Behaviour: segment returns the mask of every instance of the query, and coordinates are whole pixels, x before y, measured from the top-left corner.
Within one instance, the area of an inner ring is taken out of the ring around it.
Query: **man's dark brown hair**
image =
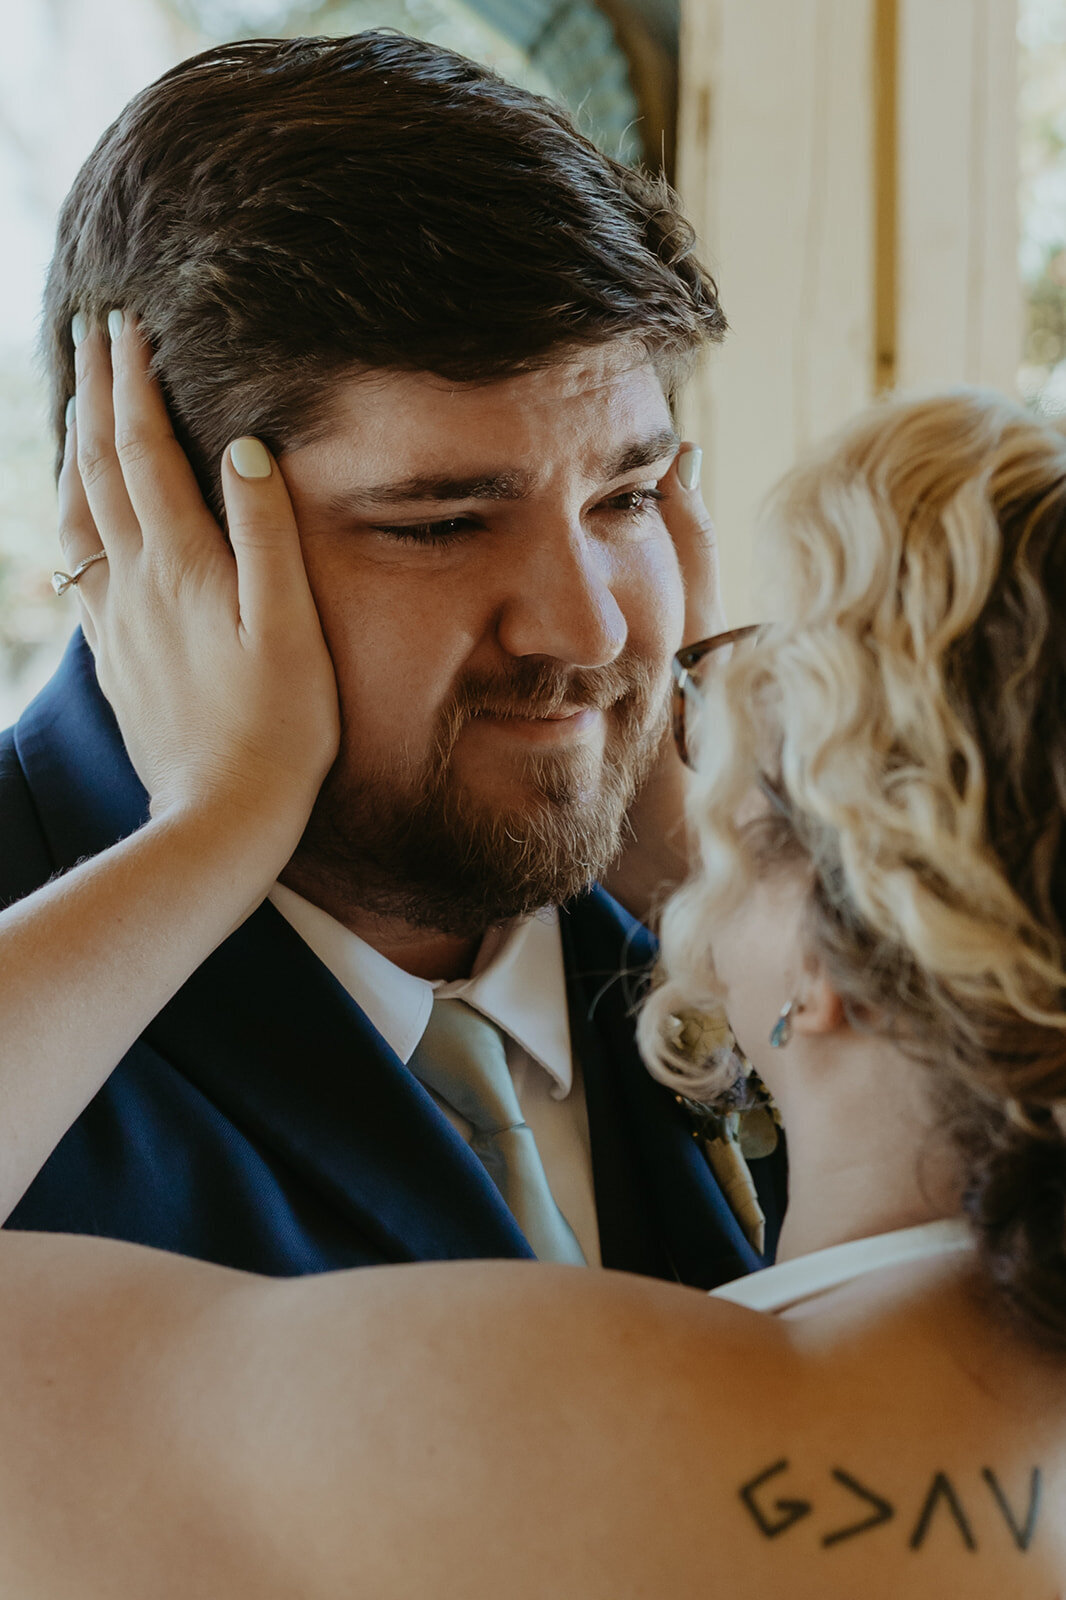
[[[138,314],[153,345],[179,435],[216,510],[219,457],[230,438],[255,433],[279,452],[308,442],[325,421],[334,381],[373,368],[429,371],[458,381],[485,381],[535,368],[573,349],[626,336],[640,342],[670,382],[692,353],[726,329],[713,283],[691,254],[693,235],[665,181],[625,168],[581,137],[561,110],[452,52],[390,32],[372,31],[349,37],[246,42],[216,48],[182,63],[132,100],[89,157],[63,207],[46,291],[44,341],[57,437],[74,379],[70,319],[78,309],[97,322],[116,306]]]

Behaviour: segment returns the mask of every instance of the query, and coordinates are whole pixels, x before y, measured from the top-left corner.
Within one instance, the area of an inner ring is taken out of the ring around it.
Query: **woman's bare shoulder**
[[[1056,1530],[1066,1522],[1066,1373],[990,1331],[959,1282],[946,1281],[839,1306],[830,1319],[770,1319],[676,1286],[606,1273],[485,1263],[362,1274],[356,1299],[343,1277],[317,1285],[319,1374],[312,1384],[316,1423],[299,1471],[316,1473],[317,1495],[343,1494],[366,1512],[364,1549],[381,1597],[430,1580],[440,1599],[470,1592],[464,1553],[477,1529],[494,1528],[492,1548],[481,1555],[485,1594],[504,1591],[517,1600],[558,1591],[599,1600],[641,1595],[706,1596],[715,1577],[732,1600],[848,1596],[942,1596],[965,1579],[969,1600],[1012,1595],[1046,1600],[1065,1565]],[[297,1435],[307,1388],[277,1417],[276,1440]]]

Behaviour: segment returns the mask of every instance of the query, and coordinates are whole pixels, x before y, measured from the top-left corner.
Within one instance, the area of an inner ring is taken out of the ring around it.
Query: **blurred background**
[[[679,186],[721,290],[732,333],[684,398],[683,428],[706,447],[706,496],[719,524],[728,614],[738,624],[760,614],[750,535],[765,491],[802,451],[879,393],[971,382],[995,385],[1047,413],[1066,412],[1066,0],[328,0],[16,0],[5,12],[5,49],[0,59],[0,201],[8,242],[0,262],[0,726],[8,723],[49,674],[75,621],[74,600],[54,598],[49,573],[58,562],[52,460],[35,353],[41,292],[58,207],[83,158],[129,97],[180,59],[225,39],[392,27],[448,45],[569,106],[585,130],[614,156],[664,167]]]

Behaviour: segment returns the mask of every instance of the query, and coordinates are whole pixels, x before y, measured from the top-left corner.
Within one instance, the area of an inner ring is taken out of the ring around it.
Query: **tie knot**
[[[507,1062],[504,1036],[499,1028],[460,999],[435,1000],[428,1026],[410,1061],[411,1069],[422,1082],[482,1134],[493,1134],[524,1123]]]

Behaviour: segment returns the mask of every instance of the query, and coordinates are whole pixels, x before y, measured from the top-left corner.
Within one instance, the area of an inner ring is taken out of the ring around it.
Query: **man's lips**
[[[593,732],[599,726],[604,714],[597,706],[566,706],[550,712],[532,713],[480,713],[472,720],[471,727],[481,726],[495,733],[508,734],[534,742],[546,743],[559,742]]]

